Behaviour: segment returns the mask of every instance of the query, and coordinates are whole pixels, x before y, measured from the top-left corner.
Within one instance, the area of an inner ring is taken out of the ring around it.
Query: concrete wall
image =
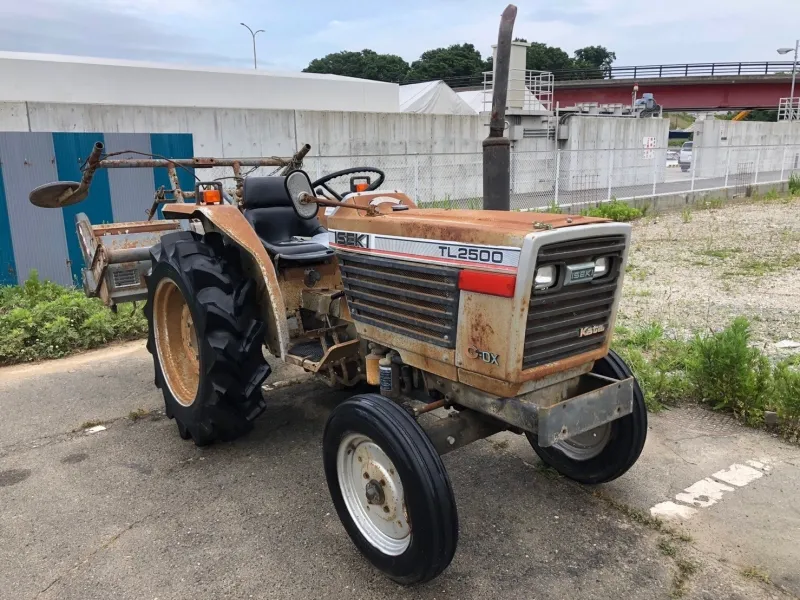
[[[609,187],[609,169],[612,175],[611,186],[615,188],[665,181],[666,151],[668,141],[669,123],[668,119],[649,118],[638,119],[591,116],[575,116],[568,119],[569,137],[562,149],[560,172],[560,189],[567,191]],[[654,138],[655,148],[647,149],[644,143],[646,138]]]
[[[399,111],[399,94],[397,84],[321,74],[214,68],[197,68],[164,64],[39,54],[0,52],[0,102],[45,102],[108,105],[122,105],[235,108],[395,112]]]
[[[761,181],[776,180],[780,178],[780,173],[796,164],[800,157],[800,122],[750,122],[744,121],[736,122],[720,120],[704,120],[696,125],[694,134],[693,157],[695,178],[729,177],[727,179],[745,177],[754,180],[757,172]]]

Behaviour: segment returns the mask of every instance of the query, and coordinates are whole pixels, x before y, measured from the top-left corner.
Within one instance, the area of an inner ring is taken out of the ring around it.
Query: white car
[[[693,142],[688,141],[683,144],[681,148],[678,159],[678,163],[682,171],[684,172],[688,171],[691,165],[692,159],[692,154]]]

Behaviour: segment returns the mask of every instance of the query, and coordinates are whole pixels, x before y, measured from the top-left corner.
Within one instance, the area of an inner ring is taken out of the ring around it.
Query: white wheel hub
[[[578,461],[585,461],[596,457],[606,448],[611,436],[611,424],[607,423],[600,426],[567,439],[556,442],[552,447],[559,450],[570,459]]]
[[[411,529],[407,514],[402,483],[394,465],[385,453],[375,442],[365,435],[350,433],[341,440],[337,455],[337,476],[344,501],[350,515],[361,533],[372,545],[385,554],[395,556],[402,554],[411,543]]]

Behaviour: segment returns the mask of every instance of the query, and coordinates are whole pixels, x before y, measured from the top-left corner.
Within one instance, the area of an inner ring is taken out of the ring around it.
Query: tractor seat
[[[297,238],[308,238],[328,232],[316,218],[304,220],[297,216],[284,184],[286,177],[273,176],[269,177],[249,177],[244,180],[243,196],[244,216],[252,226],[270,256],[281,264],[298,265],[321,262],[333,256],[334,252],[331,248],[313,241]]]

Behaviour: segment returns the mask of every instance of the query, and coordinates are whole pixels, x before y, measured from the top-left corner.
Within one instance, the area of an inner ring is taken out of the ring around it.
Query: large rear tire
[[[584,484],[600,484],[618,478],[630,469],[638,459],[643,449],[647,434],[647,413],[643,395],[638,382],[634,379],[633,394],[633,410],[631,414],[569,439],[561,441],[549,447],[539,447],[536,434],[527,433],[528,439],[533,449],[541,460],[564,476]],[[629,367],[615,352],[610,351],[606,357],[595,362],[593,372],[603,376],[618,379],[624,379],[633,376]]]
[[[148,349],[153,356],[156,386],[162,390],[167,416],[176,420],[180,436],[202,446],[217,440],[230,441],[252,429],[252,422],[265,408],[260,385],[271,371],[262,353],[265,328],[258,315],[254,282],[242,276],[239,266],[216,232],[202,236],[192,232],[183,231],[165,235],[151,250],[152,271],[148,279],[148,301],[144,309],[149,325]]]
[[[458,535],[458,519],[454,495],[445,467],[428,437],[416,421],[400,406],[376,394],[361,394],[353,397],[335,408],[326,424],[323,442],[323,460],[328,487],[337,513],[354,544],[373,565],[397,582],[407,585],[429,581],[439,575],[450,563],[456,550]]]

